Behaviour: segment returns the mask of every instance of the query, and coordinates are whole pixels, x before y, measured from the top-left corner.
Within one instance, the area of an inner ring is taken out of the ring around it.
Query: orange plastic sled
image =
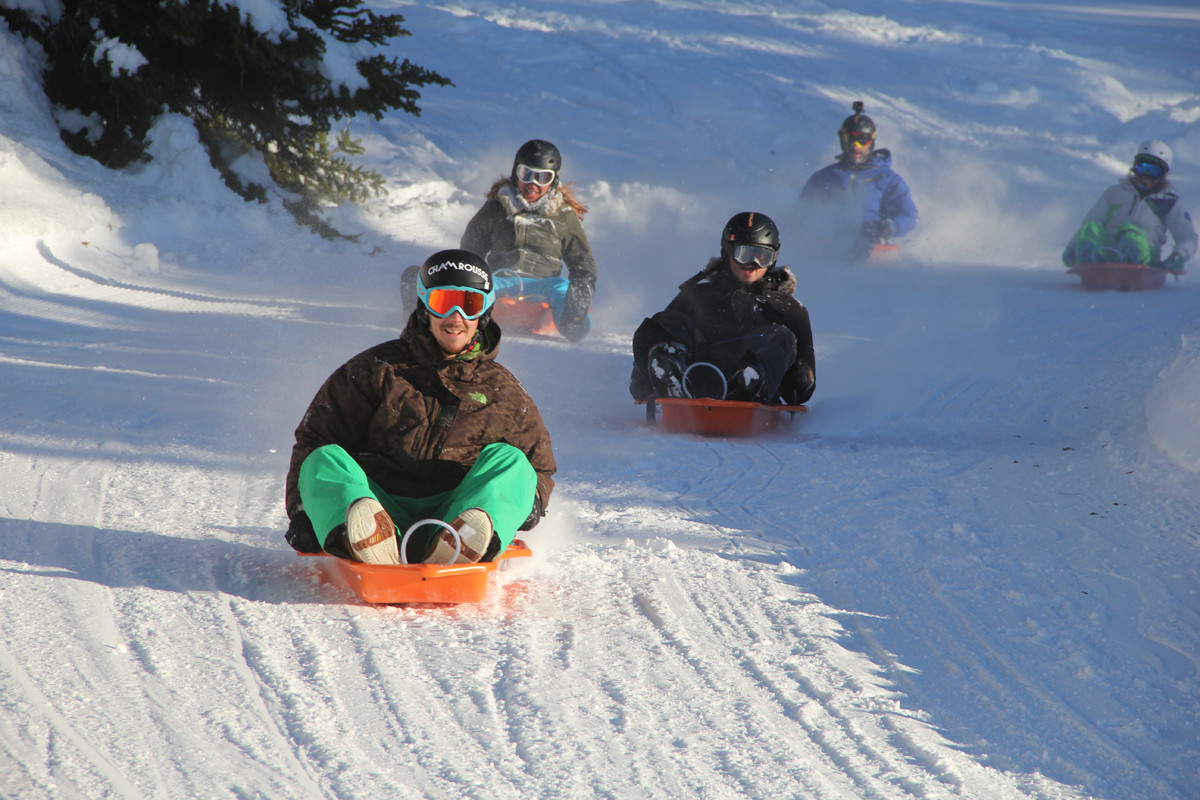
[[[422,564],[406,565],[378,565],[359,563],[321,553],[312,555],[328,557],[330,566],[325,572],[360,598],[363,602],[373,604],[458,604],[479,602],[486,594],[490,574],[503,566],[506,559],[532,556],[532,552],[523,540],[515,540],[495,561],[448,566]]]
[[[888,261],[897,257],[899,253],[899,246],[894,244],[889,244],[879,243],[874,245],[871,251],[868,255],[868,262]]]
[[[493,307],[493,316],[502,329],[506,328],[516,331],[526,331],[536,335],[558,336],[558,331],[553,320],[553,314],[549,303],[533,297],[523,297],[519,298],[499,297]]]
[[[1083,288],[1091,290],[1143,290],[1163,287],[1169,270],[1138,264],[1108,263],[1084,263],[1067,270],[1068,274],[1076,274],[1081,277]]]
[[[647,402],[646,416],[648,424],[661,424],[662,428],[670,432],[722,436],[751,436],[789,426],[797,413],[807,413],[807,406],[769,406],[747,401],[720,400],[709,398],[655,398]]]

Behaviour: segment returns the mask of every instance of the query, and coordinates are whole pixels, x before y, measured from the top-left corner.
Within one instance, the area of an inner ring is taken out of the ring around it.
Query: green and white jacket
[[[1100,223],[1108,236],[1115,236],[1120,228],[1129,224],[1135,225],[1145,233],[1148,239],[1160,252],[1160,259],[1168,256],[1170,251],[1162,252],[1170,234],[1174,242],[1174,252],[1183,256],[1185,262],[1195,254],[1197,247],[1197,235],[1191,219],[1180,198],[1168,181],[1155,191],[1143,196],[1127,177],[1105,190],[1085,217],[1080,227],[1092,222]],[[1074,237],[1067,245],[1073,247]]]

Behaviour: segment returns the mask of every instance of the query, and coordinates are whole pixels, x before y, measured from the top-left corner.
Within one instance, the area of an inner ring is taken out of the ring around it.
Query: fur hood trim
[[[788,266],[776,265],[767,271],[759,281],[744,288],[754,293],[779,293],[793,295],[797,286],[796,278]],[[730,273],[726,261],[723,257],[715,257],[710,259],[704,270],[680,286],[681,289],[690,284],[705,282],[713,283],[726,280],[738,287],[743,287]]]
[[[577,200],[572,189],[573,183],[557,185],[532,204],[526,202],[517,190],[511,178],[503,177],[496,181],[486,195],[486,199],[496,199],[503,207],[509,217],[524,213],[533,213],[548,217],[558,216],[565,208],[570,208],[582,220],[588,209]]]

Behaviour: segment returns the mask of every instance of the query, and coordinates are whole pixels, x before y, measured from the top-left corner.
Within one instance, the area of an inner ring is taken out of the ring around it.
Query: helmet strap
[[[475,334],[470,341],[462,349],[455,353],[447,356],[447,360],[455,360],[468,361],[474,359],[482,348],[480,340],[481,336],[481,331],[477,329]]]

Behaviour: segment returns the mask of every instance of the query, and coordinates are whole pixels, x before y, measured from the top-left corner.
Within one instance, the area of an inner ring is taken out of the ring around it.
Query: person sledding
[[[287,540],[299,552],[321,552],[371,564],[489,562],[513,541],[518,530],[530,530],[546,511],[556,469],[550,436],[534,403],[517,379],[495,360],[501,334],[490,313],[496,298],[491,271],[483,257],[461,249],[436,252],[421,267],[418,279],[419,303],[399,338],[375,346],[350,359],[323,383],[298,426],[286,482]],[[412,527],[403,554],[399,545]]]
[[[587,210],[578,200],[570,186],[561,182],[562,156],[558,148],[548,141],[537,139],[524,143],[515,154],[510,174],[497,180],[487,194],[486,201],[469,222],[461,238],[460,247],[481,254],[492,267],[499,298],[541,297],[550,305],[556,329],[567,341],[580,341],[591,331],[590,309],[597,282],[597,266],[581,222]],[[562,275],[565,263],[567,276]]]
[[[1193,223],[1178,194],[1168,179],[1173,157],[1172,149],[1160,140],[1148,140],[1139,146],[1128,174],[1103,192],[1087,214],[1077,232],[1071,237],[1062,255],[1063,264],[1069,268],[1085,264],[1112,263],[1151,266],[1179,274],[1197,249],[1197,236]],[[1164,253],[1169,236],[1174,246],[1169,253]]]
[[[826,255],[853,263],[865,260],[877,244],[886,244],[911,232],[916,225],[918,213],[907,183],[893,168],[891,150],[876,147],[877,127],[873,120],[863,112],[863,102],[854,101],[852,115],[844,119],[838,131],[841,154],[834,163],[819,170],[808,179],[800,194],[802,239]]]
[[[644,320],[633,335],[634,361],[629,392],[638,402],[665,397],[698,397],[749,401],[769,405],[801,405],[812,396],[815,386],[815,357],[808,311],[793,295],[797,283],[789,268],[776,264],[780,243],[778,228],[767,215],[757,212],[741,212],[729,220],[721,235],[720,254],[680,287],[680,291],[665,309]]]

